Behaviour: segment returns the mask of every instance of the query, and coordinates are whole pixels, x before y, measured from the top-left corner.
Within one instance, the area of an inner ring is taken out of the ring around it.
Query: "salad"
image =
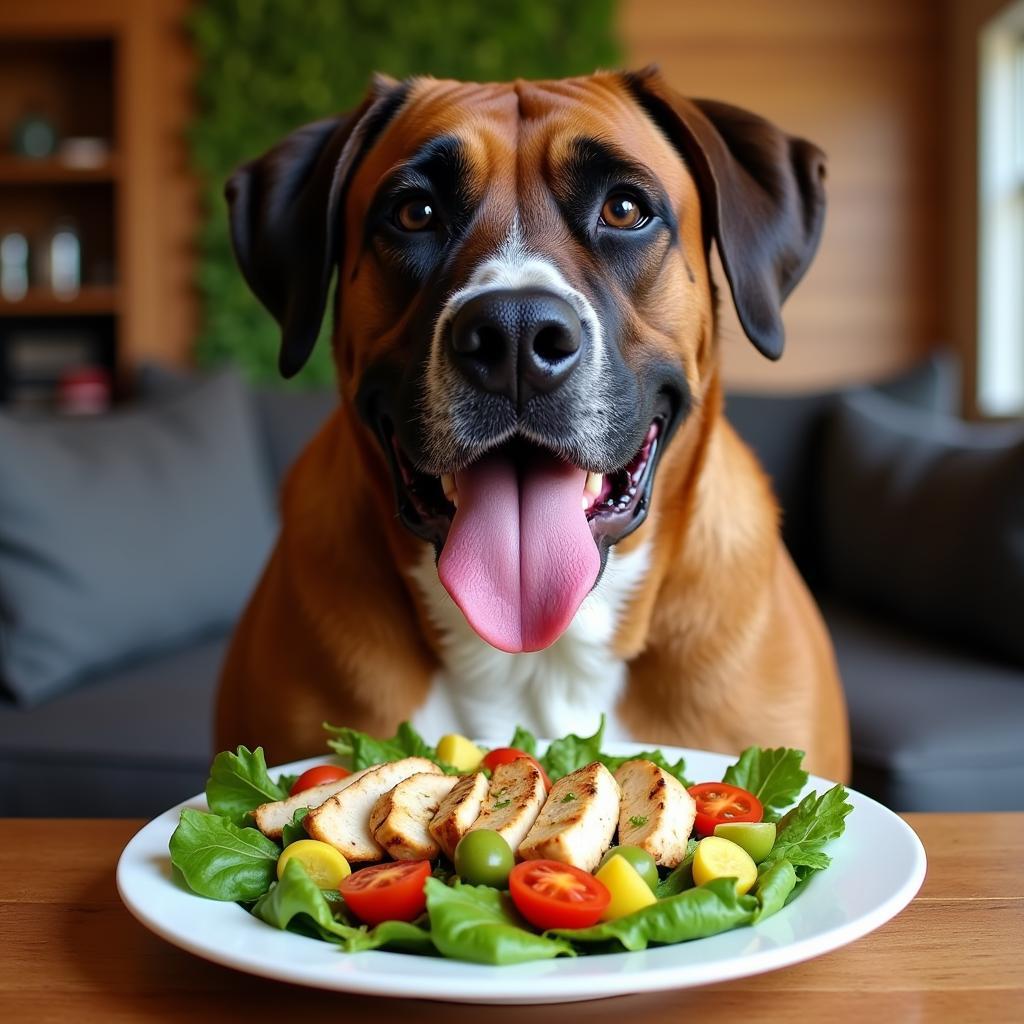
[[[299,776],[270,777],[261,748],[219,753],[205,788],[209,812],[185,808],[170,841],[171,861],[186,885],[199,896],[238,903],[266,924],[336,944],[348,953],[374,948],[499,966],[555,957],[636,950],[695,939],[758,923],[796,898],[812,876],[830,865],[826,845],[842,835],[851,806],[842,785],[798,799],[808,779],[799,749],[749,747],[719,780],[690,781],[683,760],[671,762],[658,749],[624,757],[602,752],[604,721],[592,737],[569,735],[551,742],[542,754],[530,732],[517,727],[507,747],[485,751],[464,736],[448,736],[432,747],[406,722],[391,739],[377,739],[349,728],[326,726],[338,763],[315,766]]]

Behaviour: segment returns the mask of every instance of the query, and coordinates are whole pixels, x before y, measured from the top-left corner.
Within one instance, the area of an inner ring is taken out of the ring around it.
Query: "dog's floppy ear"
[[[714,236],[742,328],[759,352],[772,359],[780,358],[785,340],[780,308],[807,268],[817,248],[824,220],[825,155],[810,142],[787,134],[759,116],[722,102],[686,99],[669,88],[655,68],[624,75],[629,90],[684,157],[701,193],[707,235]]]
[[[314,347],[323,319],[341,231],[340,221],[346,187],[360,158],[404,100],[408,86],[377,75],[366,98],[355,111],[301,127],[263,155],[237,169],[226,186],[232,240],[238,264],[251,290],[278,322],[283,333],[278,365],[283,376],[291,377],[302,368]]]

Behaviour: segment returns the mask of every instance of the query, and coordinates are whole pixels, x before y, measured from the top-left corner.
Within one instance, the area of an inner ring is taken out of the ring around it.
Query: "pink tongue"
[[[455,476],[459,504],[438,564],[440,580],[476,632],[492,646],[511,653],[539,650],[549,646],[564,632],[596,579],[601,561],[581,504],[586,473],[553,457],[536,455],[527,466],[517,466],[511,459],[493,453]]]

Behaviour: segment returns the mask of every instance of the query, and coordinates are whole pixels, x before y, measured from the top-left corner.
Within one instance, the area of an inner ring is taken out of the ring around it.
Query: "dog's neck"
[[[649,545],[641,544],[625,555],[610,551],[602,579],[583,603],[567,630],[550,648],[534,653],[506,654],[490,646],[475,633],[439,582],[432,550],[425,546],[422,559],[408,571],[424,602],[439,645],[440,666],[427,701],[417,712],[413,723],[429,738],[452,730],[453,726],[470,736],[506,741],[508,736],[494,735],[496,727],[511,731],[517,723],[545,737],[575,732],[584,736],[596,730],[602,713],[609,717],[605,735],[626,737],[613,715],[626,683],[626,663],[614,656],[613,645],[623,611],[649,569]]]
[[[474,632],[439,582],[433,549],[423,544],[418,558],[407,563],[406,575],[430,643],[440,662],[428,697],[413,719],[424,735],[434,737],[455,727],[468,735],[500,741],[508,738],[494,735],[496,723],[507,723],[509,735],[517,723],[543,736],[593,733],[602,714],[607,716],[606,736],[628,738],[628,732],[615,713],[627,683],[628,660],[644,647],[658,593],[678,553],[689,515],[680,516],[679,501],[694,492],[693,477],[702,470],[714,425],[720,421],[721,399],[716,374],[680,429],[665,457],[676,463],[671,478],[680,481],[679,490],[656,492],[649,519],[628,541],[610,551],[601,580],[581,606],[566,632],[549,648],[540,652],[510,655],[494,649]]]

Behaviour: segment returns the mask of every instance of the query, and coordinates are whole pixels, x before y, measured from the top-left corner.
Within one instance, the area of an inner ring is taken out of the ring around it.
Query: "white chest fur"
[[[441,585],[430,550],[411,574],[426,600],[429,615],[441,635],[444,663],[433,682],[428,698],[414,716],[412,724],[430,740],[455,730],[471,737],[502,738],[520,724],[541,736],[558,736],[571,732],[586,736],[596,730],[601,712],[607,716],[607,738],[629,738],[616,720],[614,710],[626,682],[626,665],[611,654],[611,646],[623,609],[649,567],[649,549],[645,543],[624,556],[612,549],[598,587],[586,598],[566,632],[551,648],[535,653],[509,654],[496,650],[478,637]]]

